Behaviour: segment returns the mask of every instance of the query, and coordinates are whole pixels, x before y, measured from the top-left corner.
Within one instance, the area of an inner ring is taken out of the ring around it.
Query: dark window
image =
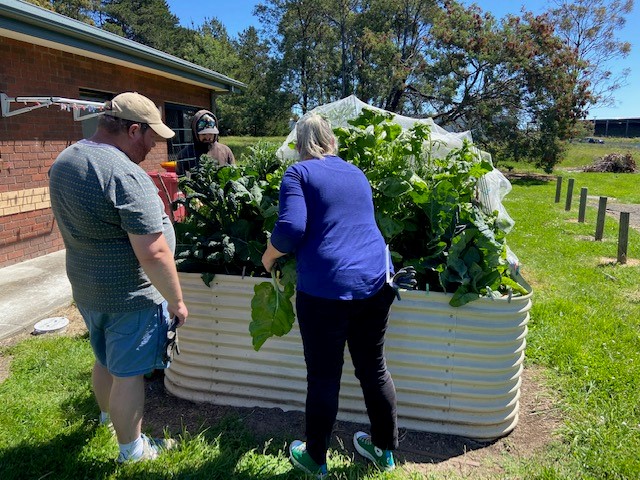
[[[165,106],[165,123],[177,134],[171,139],[167,140],[169,159],[173,161],[177,160],[178,155],[181,150],[189,145],[193,142],[191,127],[191,119],[199,109],[195,107],[166,103]]]

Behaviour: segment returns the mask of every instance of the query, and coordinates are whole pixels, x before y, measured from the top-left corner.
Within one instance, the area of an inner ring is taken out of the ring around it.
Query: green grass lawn
[[[221,137],[220,141],[229,147],[232,151],[237,161],[242,161],[242,157],[250,153],[251,147],[260,141],[263,142],[274,143],[279,146],[287,137],[259,137],[237,136],[229,136],[227,137]]]
[[[623,266],[607,260],[616,257],[618,225],[614,218],[606,218],[604,241],[593,241],[596,208],[588,208],[585,223],[577,223],[577,200],[569,213],[564,210],[564,201],[555,204],[555,180],[528,179],[513,181],[513,189],[503,202],[516,223],[508,238],[510,247],[520,259],[522,274],[535,288],[526,351],[527,365],[541,368],[563,422],[552,444],[524,459],[506,452],[492,472],[504,471],[489,478],[513,479],[640,479],[640,266],[640,234],[634,230],[630,232],[627,264]],[[0,355],[12,358],[10,375],[0,386],[0,479],[175,479],[291,479],[302,478],[290,465],[282,444],[267,444],[259,448],[240,420],[204,427],[199,431],[183,432],[183,446],[151,463],[117,466],[114,461],[117,448],[106,428],[95,426],[97,408],[90,389],[91,351],[86,337],[34,337],[0,351]],[[590,194],[609,196],[621,202],[640,203],[637,174],[564,173],[576,179],[576,191],[587,185]],[[378,473],[344,455],[341,450],[331,450],[330,467],[339,479],[425,479],[401,468],[390,474]],[[481,478],[466,470],[428,476],[432,479]]]
[[[622,153],[620,154],[632,153],[637,164],[640,164],[640,138],[604,138],[604,144],[583,143],[576,141],[567,144],[567,158],[563,160],[559,166],[561,168],[574,168],[592,164],[598,159],[611,153]]]
[[[640,477],[640,458],[636,453],[640,443],[640,293],[638,285],[639,269],[636,262],[620,266],[603,260],[617,257],[617,222],[610,218],[606,219],[604,240],[598,243],[593,240],[596,210],[589,207],[585,224],[576,223],[576,204],[571,212],[564,212],[564,203],[554,204],[555,183],[544,184],[516,184],[512,193],[507,196],[505,206],[517,222],[509,238],[510,247],[520,256],[524,276],[532,282],[535,292],[527,351],[528,361],[548,368],[550,383],[558,393],[566,419],[560,442],[548,454],[548,459],[555,459],[557,465],[532,465],[530,478],[608,478],[631,479]],[[623,199],[637,181],[635,175],[627,175],[607,184],[607,193]],[[632,230],[629,240],[629,258],[640,259],[640,235]]]
[[[565,175],[568,170],[572,172],[585,166],[592,164],[601,158],[611,153],[624,154],[631,153],[639,169],[640,167],[640,138],[604,138],[605,144],[585,143],[576,140],[566,143],[566,154],[560,163],[555,166],[554,171],[555,174]],[[500,159],[493,159],[499,168],[505,171],[510,170],[514,172],[518,172],[545,173],[542,169],[525,162],[519,163],[505,161],[501,163]]]

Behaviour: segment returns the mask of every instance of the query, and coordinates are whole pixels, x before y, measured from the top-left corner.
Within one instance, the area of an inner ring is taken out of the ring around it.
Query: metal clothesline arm
[[[92,101],[72,99],[62,97],[46,96],[32,96],[10,97],[3,93],[0,93],[1,113],[1,117],[9,117],[27,112],[44,107],[48,107],[54,104],[71,106],[74,113],[74,120],[83,120],[98,115],[103,112],[94,113],[80,116],[77,107],[86,107],[98,109],[104,108],[104,103]],[[11,110],[11,103],[34,103],[37,105],[26,106],[22,108]]]

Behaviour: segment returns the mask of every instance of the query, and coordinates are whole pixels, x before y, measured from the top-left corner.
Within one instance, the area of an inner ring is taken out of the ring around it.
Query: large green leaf
[[[378,185],[378,189],[387,197],[399,197],[404,194],[411,190],[411,185],[409,182],[402,179],[398,177],[388,177],[381,180]]]
[[[376,214],[376,220],[383,236],[387,241],[393,238],[404,230],[403,222],[401,222],[387,215],[381,214]]]
[[[293,307],[291,300],[294,292],[294,285],[290,283],[285,284],[284,290],[280,290],[274,276],[272,282],[262,282],[254,287],[254,296],[251,302],[251,311],[252,319],[249,328],[252,338],[253,348],[258,351],[267,339],[274,335],[279,336],[284,335],[290,331],[295,319]]]

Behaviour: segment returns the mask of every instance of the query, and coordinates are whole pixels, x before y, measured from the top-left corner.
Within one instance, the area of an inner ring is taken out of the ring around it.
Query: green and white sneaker
[[[371,436],[364,432],[359,431],[354,434],[353,441],[355,447],[359,454],[373,462],[376,467],[382,471],[391,471],[395,469],[395,464],[392,452],[389,450],[383,450],[377,447],[372,443]]]
[[[141,435],[143,442],[143,452],[139,457],[126,456],[120,453],[117,459],[117,463],[132,462],[137,462],[147,460],[155,460],[162,452],[173,449],[177,446],[177,441],[173,439],[155,438],[151,438],[142,433]]]
[[[306,449],[306,443],[299,440],[295,440],[290,444],[289,453],[290,459],[293,465],[307,473],[315,476],[316,478],[321,479],[327,475],[327,468],[326,464],[320,465],[315,462],[308,453]]]

